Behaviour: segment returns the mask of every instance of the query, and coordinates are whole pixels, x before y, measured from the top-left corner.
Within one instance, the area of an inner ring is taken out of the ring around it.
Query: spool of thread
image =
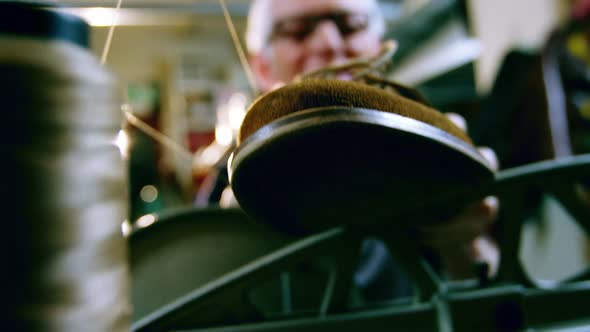
[[[122,123],[119,94],[114,77],[100,65],[97,59],[79,44],[66,39],[0,30],[0,107],[4,125],[0,133],[2,150],[1,160],[7,180],[1,188],[8,200],[4,205],[4,227],[9,251],[8,264],[3,270],[9,277],[8,297],[4,299],[9,302],[8,326],[17,331],[128,331],[130,313],[126,243],[121,231],[121,225],[127,214],[125,168],[119,151],[113,143]],[[56,15],[50,24],[60,23],[59,14],[42,12],[43,8],[21,4],[21,20],[31,22],[39,15]],[[8,12],[0,3],[0,22]],[[11,11],[20,4],[9,4]]]

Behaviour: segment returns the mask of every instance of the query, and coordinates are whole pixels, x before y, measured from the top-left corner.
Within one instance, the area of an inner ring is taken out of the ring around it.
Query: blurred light
[[[108,1],[102,1],[106,7],[85,7],[84,1],[90,3],[93,1],[87,0],[65,1],[66,2],[71,2],[63,7],[47,8],[50,10],[74,15],[83,19],[92,26],[97,27],[109,27],[112,25],[114,16],[116,15],[115,26],[150,26],[195,27],[194,13],[201,13],[202,10],[209,10],[209,4],[187,4],[188,10],[155,10],[149,6],[133,6],[136,8],[121,8],[117,11],[115,7],[108,7]],[[112,0],[110,4],[114,6],[116,1]],[[101,5],[99,1],[94,1],[97,5]],[[78,3],[79,7],[72,7]],[[179,8],[186,6],[179,4]],[[150,0],[147,2],[155,2],[155,0]],[[167,1],[159,1],[164,3]],[[204,7],[200,9],[197,7]]]
[[[245,107],[247,100],[247,98],[245,94],[237,92],[239,93],[233,93],[229,100],[229,104],[237,104],[243,106],[241,107]]]
[[[229,125],[232,130],[238,130],[240,127],[244,117],[246,113],[246,107],[247,99],[245,95],[240,93],[235,93],[237,94],[233,94],[228,103],[228,117]]]
[[[149,203],[153,202],[157,199],[158,195],[158,191],[156,187],[152,185],[145,185],[140,191],[140,197],[144,202]]]
[[[218,125],[215,131],[215,138],[217,143],[224,146],[228,146],[232,143],[233,139],[233,133],[231,127],[230,127],[226,125]]]
[[[232,189],[230,188],[232,187],[228,187],[223,190],[223,191],[220,198],[219,205],[224,208],[234,207],[238,206],[238,204]]]
[[[125,236],[129,236],[131,233],[132,229],[131,222],[130,224],[129,220],[124,220],[121,226],[122,234]]]
[[[149,226],[153,224],[156,220],[156,219],[155,215],[151,214],[147,214],[139,218],[136,223],[139,228],[144,228]]]
[[[114,143],[119,148],[120,152],[123,157],[127,157],[128,156],[129,146],[129,138],[127,134],[124,130],[120,130],[118,133]]]
[[[88,8],[80,9],[78,13],[79,16],[86,20],[89,25],[97,27],[101,27],[110,26],[114,24],[115,16],[116,12],[114,9],[98,7]]]

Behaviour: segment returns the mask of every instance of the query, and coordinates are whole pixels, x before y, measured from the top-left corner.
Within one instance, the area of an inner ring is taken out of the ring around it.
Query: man
[[[263,91],[267,91],[276,85],[290,82],[296,75],[318,69],[330,64],[338,64],[357,57],[374,55],[380,50],[381,38],[385,30],[385,22],[375,1],[360,1],[356,0],[338,1],[290,1],[254,0],[252,5],[249,17],[246,38],[252,69],[258,81],[259,88]]]
[[[385,28],[385,22],[376,0],[253,0],[249,14],[246,38],[251,67],[260,91],[265,92],[292,81],[297,75],[313,71],[331,64],[339,64],[358,57],[375,56],[380,50]],[[484,260],[490,267],[490,274],[494,274],[498,264],[498,250],[492,241],[485,235],[485,231],[496,215],[496,199],[489,198],[470,207],[460,215],[442,226],[421,229],[425,246],[437,254],[444,270],[451,278],[463,278],[473,276],[473,262]],[[360,265],[355,276],[356,282],[364,292],[368,300],[382,300],[409,294],[409,282],[395,265],[384,245],[376,239],[369,239],[363,243]],[[494,155],[488,148],[481,151],[493,163]],[[461,122],[461,118],[453,115],[450,119]]]

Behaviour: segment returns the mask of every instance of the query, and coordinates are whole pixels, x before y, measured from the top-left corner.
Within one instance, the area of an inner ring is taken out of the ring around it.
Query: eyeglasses
[[[300,42],[304,40],[312,34],[320,23],[327,20],[335,24],[339,31],[342,37],[346,37],[355,33],[366,29],[369,21],[369,16],[364,14],[341,12],[334,12],[317,15],[307,15],[287,18],[274,23],[270,37],[270,41],[283,38],[295,40]]]

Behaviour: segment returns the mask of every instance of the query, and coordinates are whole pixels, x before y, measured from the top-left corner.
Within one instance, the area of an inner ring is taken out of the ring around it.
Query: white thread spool
[[[0,24],[0,102],[6,124],[2,133],[2,163],[9,172],[11,188],[3,187],[12,199],[5,205],[6,229],[10,237],[8,244],[12,253],[8,262],[11,287],[8,298],[12,306],[9,325],[20,331],[128,331],[130,313],[126,243],[121,231],[121,225],[127,214],[125,169],[119,151],[113,143],[122,121],[119,97],[114,79],[87,50],[66,40],[57,40],[24,32],[3,31]],[[27,22],[49,24],[58,31],[60,15],[35,6],[12,4],[0,5],[0,18],[15,10],[24,15],[18,18]],[[49,21],[35,21],[37,15],[52,17]]]

